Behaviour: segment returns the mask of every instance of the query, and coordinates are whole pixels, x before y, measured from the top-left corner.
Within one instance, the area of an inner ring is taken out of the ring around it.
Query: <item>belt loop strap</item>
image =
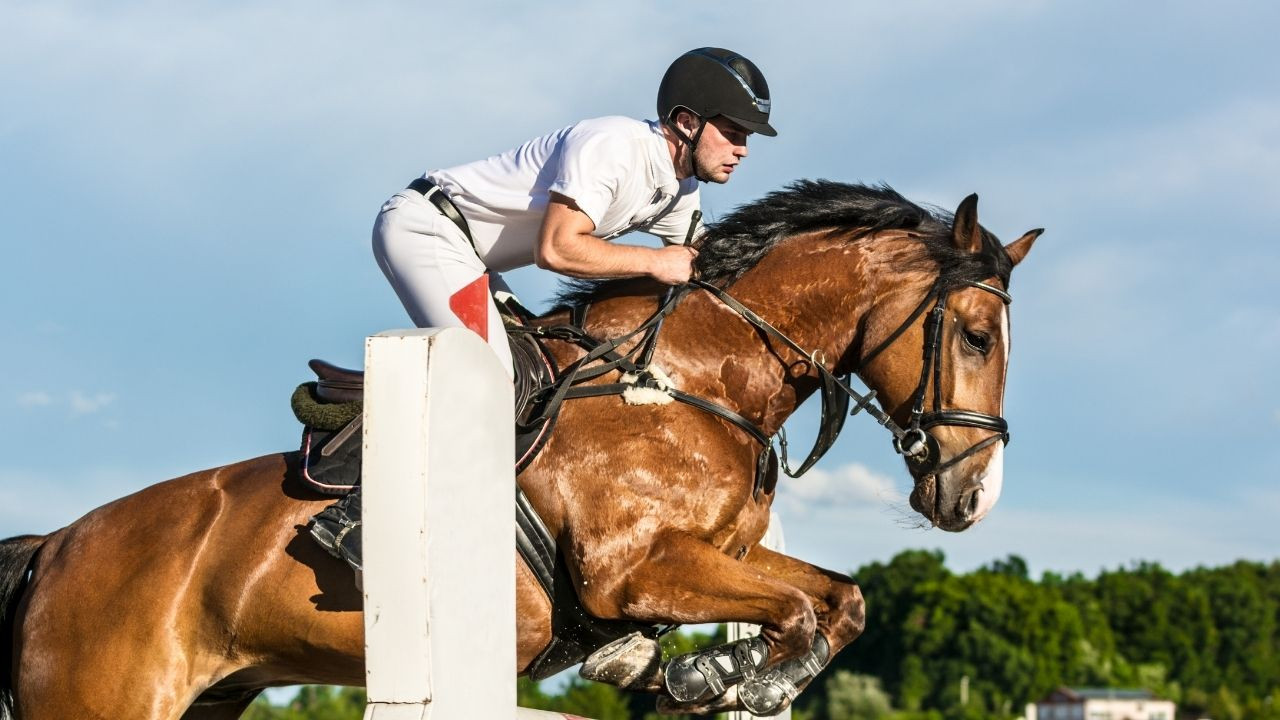
[[[475,243],[465,218],[449,198],[446,193],[433,182],[423,176],[414,180],[409,184],[407,189],[415,191],[421,194],[460,229],[475,250]]]

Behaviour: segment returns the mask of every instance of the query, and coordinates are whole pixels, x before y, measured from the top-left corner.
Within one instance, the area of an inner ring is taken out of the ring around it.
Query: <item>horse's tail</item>
[[[0,718],[14,718],[14,667],[15,615],[34,557],[47,538],[43,536],[25,535],[0,541]]]

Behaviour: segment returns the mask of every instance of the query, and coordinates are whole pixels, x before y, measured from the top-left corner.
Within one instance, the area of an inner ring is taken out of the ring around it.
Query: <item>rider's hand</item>
[[[677,285],[687,283],[693,275],[693,262],[698,253],[696,249],[685,245],[671,245],[656,250],[649,273],[654,278],[660,282],[670,285]]]

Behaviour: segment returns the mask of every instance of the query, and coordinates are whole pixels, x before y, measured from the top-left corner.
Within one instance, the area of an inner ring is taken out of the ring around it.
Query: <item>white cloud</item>
[[[872,503],[881,505],[904,501],[904,496],[895,487],[891,478],[873,471],[859,463],[850,463],[828,470],[815,467],[799,478],[781,478],[779,489],[779,499],[795,512],[804,512],[808,509],[817,508],[845,507]]]
[[[17,399],[17,404],[22,407],[41,407],[51,405],[54,401],[52,397],[48,393],[41,391],[31,391],[20,394]]]
[[[70,393],[69,402],[73,416],[87,415],[99,412],[114,401],[116,397],[114,393],[99,392],[91,395],[75,390]]]
[[[56,395],[41,390],[24,392],[17,397],[16,401],[19,406],[27,408],[46,407],[67,407],[72,417],[79,417],[99,413],[117,400],[117,394],[113,392],[99,392],[89,393],[79,390],[72,390],[63,395]]]

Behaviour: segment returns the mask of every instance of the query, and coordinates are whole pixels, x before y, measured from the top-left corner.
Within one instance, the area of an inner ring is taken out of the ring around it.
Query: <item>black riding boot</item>
[[[348,494],[313,517],[310,533],[319,545],[332,555],[347,562],[356,573],[356,582],[358,587],[362,587],[362,536],[361,485],[356,485]]]

